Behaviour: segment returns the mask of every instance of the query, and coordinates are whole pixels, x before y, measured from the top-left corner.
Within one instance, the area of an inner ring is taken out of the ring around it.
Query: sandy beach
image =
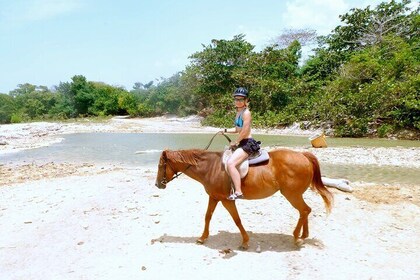
[[[310,235],[301,248],[294,246],[292,233],[299,215],[280,193],[260,201],[239,200],[237,206],[244,226],[250,235],[250,248],[246,251],[237,250],[242,240],[239,231],[225,209],[220,204],[213,215],[208,242],[203,245],[194,244],[203,229],[208,197],[201,185],[184,175],[170,183],[165,191],[154,187],[157,167],[123,167],[114,165],[62,163],[12,165],[0,162],[0,279],[210,279],[227,277],[241,279],[420,279],[419,251],[420,239],[420,183],[411,185],[397,184],[375,184],[367,182],[352,182],[353,193],[347,193],[334,189],[335,203],[331,214],[327,216],[321,197],[309,189],[305,194],[305,199],[312,210],[309,220]],[[170,117],[142,119],[115,118],[102,122],[52,123],[46,122],[0,126],[0,156],[47,145],[60,141],[60,135],[81,132],[168,132],[209,133],[218,132],[219,128],[201,126],[199,117],[176,118]],[[360,164],[396,167],[420,168],[420,148],[404,148],[345,147],[341,148],[309,149],[323,162]],[[301,131],[297,125],[286,129],[269,131],[272,133],[310,136],[318,131]]]

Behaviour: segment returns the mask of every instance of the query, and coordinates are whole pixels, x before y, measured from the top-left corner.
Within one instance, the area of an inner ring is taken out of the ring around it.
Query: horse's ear
[[[168,151],[166,148],[165,150],[163,150],[161,155],[161,159],[166,160],[167,159],[167,155]]]

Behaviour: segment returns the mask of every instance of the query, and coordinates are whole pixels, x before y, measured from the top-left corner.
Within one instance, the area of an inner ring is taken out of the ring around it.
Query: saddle
[[[269,155],[267,151],[262,149],[261,148],[258,152],[252,155],[238,166],[238,170],[241,176],[241,178],[244,178],[247,174],[249,170],[249,167],[258,164],[265,162],[269,160]],[[227,161],[233,153],[232,150],[228,149],[223,153],[222,160],[224,167],[227,173],[227,164],[226,166]]]

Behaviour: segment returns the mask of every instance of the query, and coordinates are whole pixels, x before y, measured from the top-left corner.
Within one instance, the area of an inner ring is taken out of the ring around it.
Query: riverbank
[[[144,118],[127,118],[117,117],[104,121],[93,121],[89,119],[82,119],[75,122],[39,122],[16,124],[0,125],[0,155],[6,153],[45,146],[62,141],[61,135],[76,133],[105,132],[134,133],[149,132],[160,133],[158,132],[175,133],[206,133],[219,131],[215,128],[201,126],[199,117],[192,116],[184,118],[168,117]]]
[[[418,246],[420,242],[420,185],[380,184],[352,182],[353,193],[344,193],[334,189],[335,203],[331,214],[326,216],[323,202],[319,195],[309,190],[305,194],[305,200],[312,210],[309,220],[310,236],[300,250],[293,245],[292,233],[299,215],[280,193],[261,201],[239,200],[237,205],[244,226],[250,234],[250,249],[245,252],[237,249],[241,241],[239,232],[226,210],[220,205],[213,215],[208,242],[201,246],[195,244],[203,229],[208,198],[201,185],[184,175],[171,182],[165,191],[155,188],[156,167],[124,167],[112,165],[64,163],[51,162],[43,165],[27,164],[15,166],[0,163],[0,279],[158,279],[162,278],[185,279],[211,279],[224,277],[246,279],[379,279],[420,279],[420,272]],[[114,119],[99,123],[40,123],[0,126],[0,140],[9,143],[0,146],[1,154],[51,144],[66,133],[89,132],[162,132],[213,133],[220,129],[201,126],[197,117],[184,118]],[[396,168],[400,166],[418,168],[420,160],[418,148],[380,148],[357,147],[345,148],[308,149],[319,157],[320,161],[329,163],[352,162],[368,165],[385,165]],[[292,128],[287,131],[269,132],[309,136],[315,132]]]
[[[161,133],[214,133],[221,130],[220,128],[204,126],[201,125],[201,118],[197,116],[193,116],[181,118],[173,116],[161,116],[163,117],[145,118],[135,118],[115,117],[105,121],[97,121],[89,119],[80,119],[74,122],[40,122],[0,125],[0,153],[6,153],[49,145],[62,140],[58,135],[77,133],[102,132],[137,133],[145,132]],[[260,134],[269,133],[275,135],[304,135],[308,136],[318,132],[314,130],[302,130],[297,124],[287,128],[266,130],[260,129],[255,129],[254,133]]]
[[[196,116],[182,118],[170,117],[142,118],[120,118],[116,117],[106,121],[98,122],[88,120],[67,123],[43,122],[28,123],[22,124],[0,125],[0,155],[50,145],[59,142],[63,140],[62,135],[76,133],[104,132],[121,133],[147,133],[151,132],[156,133],[216,133],[221,128],[202,126],[200,123],[201,119]],[[390,166],[416,168],[420,168],[420,146],[418,147],[394,147],[390,148],[376,147],[342,147],[338,148],[330,147],[326,149],[305,148],[313,153],[318,157],[320,161],[335,164],[348,164]],[[301,130],[298,124],[284,129],[262,130],[256,129],[252,131],[256,134],[310,136],[321,132],[316,130]],[[268,149],[276,147],[264,147]]]

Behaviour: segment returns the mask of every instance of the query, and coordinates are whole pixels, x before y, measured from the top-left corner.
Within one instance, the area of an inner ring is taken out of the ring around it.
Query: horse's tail
[[[311,184],[311,188],[319,193],[323,199],[325,204],[326,209],[328,214],[331,212],[333,201],[333,195],[324,185],[321,178],[321,175],[319,163],[316,157],[316,156],[309,152],[303,152],[303,155],[308,158],[308,159],[311,163],[313,167],[314,173]]]

